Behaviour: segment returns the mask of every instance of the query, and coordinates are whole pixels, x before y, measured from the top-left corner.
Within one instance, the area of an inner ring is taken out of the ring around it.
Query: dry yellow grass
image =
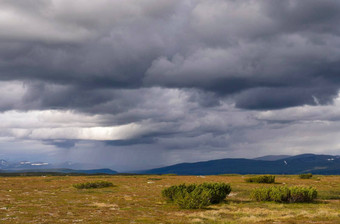
[[[306,204],[285,204],[256,202],[249,200],[249,193],[255,187],[271,185],[246,183],[243,176],[207,176],[203,178],[199,176],[165,176],[67,176],[59,177],[55,176],[45,177],[0,177],[0,223],[108,223],[340,223],[340,176],[317,176],[312,179],[303,180],[295,176],[276,176],[277,184],[313,186],[319,190],[319,198],[316,203]],[[204,210],[180,210],[175,205],[167,204],[161,196],[161,190],[174,184],[189,183],[201,183],[204,182],[223,182],[230,183],[233,189],[224,203],[216,205]],[[87,182],[96,180],[104,180],[112,182],[116,187],[86,190],[78,190],[71,186],[76,183]]]

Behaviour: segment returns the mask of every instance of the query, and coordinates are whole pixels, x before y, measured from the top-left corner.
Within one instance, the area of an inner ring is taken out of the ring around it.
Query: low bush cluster
[[[170,201],[176,203],[180,208],[191,209],[203,208],[211,204],[216,204],[224,200],[227,195],[231,192],[231,188],[229,184],[223,183],[204,183],[199,185],[195,184],[186,185],[184,184],[178,185],[167,188],[162,191],[162,195]]]
[[[275,181],[275,176],[273,175],[261,175],[263,176],[258,176],[247,178],[245,180],[246,182],[253,183],[274,183]]]
[[[84,189],[101,188],[110,187],[114,186],[111,182],[105,181],[97,181],[93,182],[90,182],[74,184],[73,187],[74,187],[78,189]]]
[[[315,188],[311,187],[306,187],[296,186],[290,187],[282,186],[280,187],[274,187],[260,188],[256,189],[252,192],[251,197],[257,201],[265,201],[286,202],[290,203],[301,202],[312,202],[317,196],[317,191]]]
[[[301,179],[311,179],[313,175],[310,173],[303,173],[305,174],[300,174],[299,177]]]

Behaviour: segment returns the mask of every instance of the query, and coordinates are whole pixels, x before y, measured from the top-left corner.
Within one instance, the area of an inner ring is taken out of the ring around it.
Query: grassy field
[[[247,183],[243,180],[248,176],[237,175],[203,176],[160,176],[154,175],[146,176],[120,176],[50,176],[28,177],[0,177],[0,223],[96,223],[340,223],[340,176],[315,176],[311,179],[300,179],[296,176],[276,176],[276,186],[285,185],[290,186],[294,185],[313,186],[317,188],[319,196],[315,203],[282,204],[271,202],[256,202],[251,200],[249,196],[252,189],[262,186],[270,186],[274,184],[265,184]],[[161,196],[161,190],[172,185],[184,183],[202,183],[205,182],[223,182],[230,183],[233,190],[223,203],[200,210],[183,210],[172,204],[167,203]],[[84,190],[78,190],[72,186],[73,184],[98,180],[111,181],[115,186],[107,188]]]

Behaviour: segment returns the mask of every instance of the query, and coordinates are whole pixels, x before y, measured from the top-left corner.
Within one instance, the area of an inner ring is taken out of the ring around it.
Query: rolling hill
[[[180,175],[210,175],[234,173],[237,174],[291,174],[308,173],[330,175],[340,175],[340,156],[305,154],[295,156],[291,156],[283,159],[271,160],[247,159],[237,158],[239,159],[223,159],[192,163],[183,163],[149,170],[143,171],[140,173],[151,174],[167,174],[172,173]]]

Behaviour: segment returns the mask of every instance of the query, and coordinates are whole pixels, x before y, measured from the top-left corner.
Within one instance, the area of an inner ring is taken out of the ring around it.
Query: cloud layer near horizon
[[[9,149],[14,145],[18,148],[27,141],[34,141],[39,155],[52,149],[52,160],[71,160],[88,161],[81,156],[91,155],[92,162],[109,164],[115,157],[114,166],[125,169],[149,167],[183,161],[192,161],[233,156],[252,156],[277,153],[292,154],[307,152],[339,154],[339,143],[336,139],[339,115],[340,53],[340,3],[329,0],[254,1],[250,0],[234,1],[215,0],[203,1],[153,1],[135,0],[117,1],[49,0],[15,1],[5,0],[0,2],[0,106],[2,149],[1,156],[15,157]],[[23,153],[29,155],[32,150],[22,148]],[[315,136],[319,136],[319,143],[315,144]]]

